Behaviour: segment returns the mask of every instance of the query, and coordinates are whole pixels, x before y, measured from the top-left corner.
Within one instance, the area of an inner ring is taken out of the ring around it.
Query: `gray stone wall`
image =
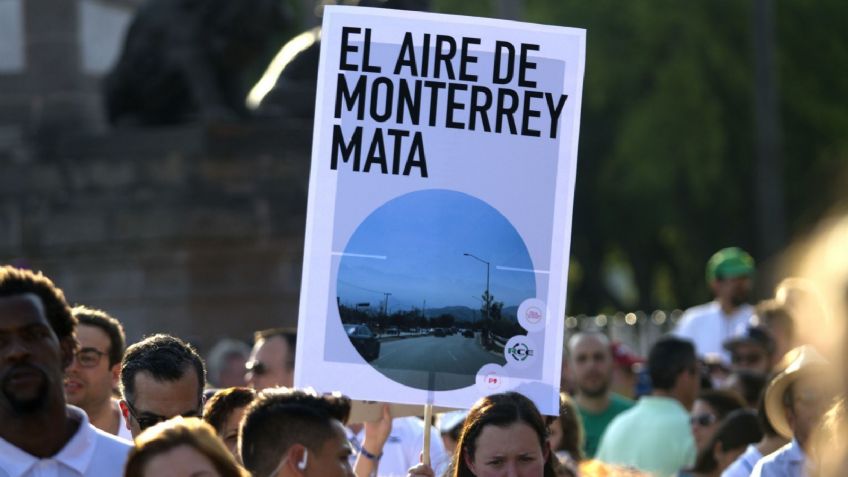
[[[312,124],[213,124],[149,130],[111,130],[105,125],[99,80],[115,61],[131,16],[142,0],[0,0],[0,221],[0,263],[12,263],[43,271],[63,288],[70,302],[102,308],[124,321],[131,342],[154,332],[168,332],[189,339],[204,352],[224,335],[249,340],[254,330],[272,326],[296,325],[298,306]]]
[[[224,124],[155,130],[113,131],[107,134],[72,133],[58,138],[52,148],[21,154],[0,151],[0,262],[21,264],[43,271],[64,289],[69,301],[106,309],[124,322],[131,341],[153,332],[168,332],[189,339],[203,351],[224,335],[249,340],[254,330],[270,326],[295,325],[297,319],[309,162],[311,124],[279,124],[247,125]]]

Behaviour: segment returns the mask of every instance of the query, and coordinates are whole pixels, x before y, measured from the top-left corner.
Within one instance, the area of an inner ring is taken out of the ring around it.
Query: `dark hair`
[[[751,410],[739,409],[730,413],[724,418],[708,443],[698,454],[692,471],[700,473],[711,472],[717,469],[718,463],[715,458],[714,451],[716,444],[720,444],[723,451],[734,449],[744,448],[748,445],[758,442],[762,439],[762,433],[757,425],[757,416]]]
[[[712,389],[703,391],[698,395],[697,399],[706,403],[716,412],[716,416],[720,421],[731,412],[745,407],[745,403],[739,394],[734,391],[725,389]]]
[[[648,368],[653,388],[661,390],[670,390],[674,387],[679,375],[685,371],[697,372],[695,349],[691,341],[671,336],[666,336],[659,339],[650,350],[648,358]]]
[[[767,376],[761,373],[749,370],[740,370],[732,371],[731,375],[736,377],[742,390],[742,396],[749,408],[756,408],[758,403],[767,383]]]
[[[335,436],[333,420],[345,423],[349,415],[351,403],[348,398],[338,395],[328,395],[320,396],[311,391],[282,388],[269,388],[260,392],[245,412],[239,437],[239,452],[246,468],[254,475],[260,476],[269,475],[278,465],[282,456],[293,444],[300,444],[311,450],[316,451],[328,440]]]
[[[178,447],[185,445],[190,447],[205,457],[213,466],[222,477],[249,477],[248,473],[238,465],[233,456],[216,436],[210,426],[198,418],[176,418],[158,424],[142,432],[135,440],[135,445],[130,451],[125,468],[125,477],[141,477],[145,475],[145,468],[154,457],[170,451]]]
[[[566,393],[562,392],[560,395],[560,407],[559,416],[554,416],[548,417],[548,425],[557,425],[561,426],[562,434],[562,439],[558,447],[550,450],[555,451],[566,451],[572,459],[578,462],[582,461],[584,457],[582,449],[584,444],[584,434],[582,421],[575,404],[571,397]]]
[[[97,327],[103,331],[108,337],[110,342],[110,346],[108,354],[110,367],[121,362],[122,357],[125,350],[125,333],[123,327],[119,321],[102,310],[90,308],[81,305],[77,305],[71,309],[73,316],[77,319],[79,324]]]
[[[205,403],[203,414],[203,419],[212,426],[219,435],[221,434],[227,421],[232,413],[237,409],[245,407],[251,403],[255,397],[255,392],[252,388],[242,387],[232,387],[219,390]]]
[[[19,269],[9,266],[0,266],[0,297],[9,297],[28,294],[34,294],[39,298],[44,308],[44,314],[50,326],[60,341],[65,338],[73,336],[77,322],[73,316],[62,291],[48,278],[40,272]]]
[[[278,327],[258,331],[254,333],[254,342],[265,340],[276,337],[280,337],[284,339],[288,346],[290,353],[290,360],[284,364],[289,368],[293,368],[295,355],[297,338],[296,329],[287,327]]]
[[[165,334],[156,334],[128,347],[123,357],[121,371],[121,389],[124,399],[132,404],[135,397],[135,376],[142,371],[149,373],[153,378],[159,381],[175,381],[180,379],[188,372],[188,368],[193,368],[196,374],[198,382],[198,402],[202,402],[202,392],[205,385],[205,369],[203,361],[196,351],[191,345],[176,337]]]
[[[515,391],[487,396],[478,400],[470,410],[462,429],[453,458],[451,477],[474,477],[465,460],[467,454],[472,460],[476,451],[477,439],[484,428],[489,425],[500,427],[505,427],[517,422],[521,422],[528,425],[536,432],[540,448],[544,451],[547,445],[546,441],[547,437],[545,421],[532,401]],[[555,477],[552,453],[549,453],[544,465],[544,477]]]

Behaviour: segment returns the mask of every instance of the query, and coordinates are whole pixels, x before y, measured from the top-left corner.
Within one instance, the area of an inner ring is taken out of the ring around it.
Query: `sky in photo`
[[[503,215],[481,200],[460,192],[445,190],[428,190],[409,193],[392,200],[376,210],[357,228],[346,247],[339,266],[337,292],[342,304],[370,303],[371,307],[381,308],[386,293],[390,293],[388,311],[421,308],[426,300],[426,309],[450,306],[465,306],[475,309],[482,307],[481,296],[486,286],[486,264],[463,253],[470,253],[490,263],[490,290],[496,301],[502,301],[507,306],[518,306],[524,299],[536,296],[533,266],[524,242],[515,229]]]

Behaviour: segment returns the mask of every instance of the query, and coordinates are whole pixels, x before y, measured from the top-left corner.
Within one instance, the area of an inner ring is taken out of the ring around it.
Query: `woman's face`
[[[220,436],[231,454],[240,462],[237,448],[239,425],[246,409],[246,407],[241,407],[233,410],[225,423]]]
[[[477,438],[475,444],[476,449],[473,459],[465,455],[466,463],[476,477],[542,477],[544,473],[544,464],[548,453],[547,449],[543,450],[539,443],[539,438],[534,429],[524,422],[517,422],[504,427],[485,425]]]
[[[158,454],[151,458],[144,467],[143,477],[221,477],[210,460],[192,447],[187,445],[181,445],[166,452]]]
[[[713,434],[719,426],[719,421],[717,413],[709,404],[702,400],[698,399],[694,404],[690,416],[690,422],[692,431],[696,446],[700,450],[706,445]]]

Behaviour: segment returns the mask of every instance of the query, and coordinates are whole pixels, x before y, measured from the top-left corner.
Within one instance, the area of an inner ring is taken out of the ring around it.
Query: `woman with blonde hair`
[[[200,475],[212,477],[250,477],[249,473],[237,464],[234,458],[216,435],[214,429],[199,418],[182,418],[178,417],[158,424],[142,432],[135,440],[135,446],[130,452],[125,471],[125,477],[154,477],[163,475],[178,476],[189,476]]]

